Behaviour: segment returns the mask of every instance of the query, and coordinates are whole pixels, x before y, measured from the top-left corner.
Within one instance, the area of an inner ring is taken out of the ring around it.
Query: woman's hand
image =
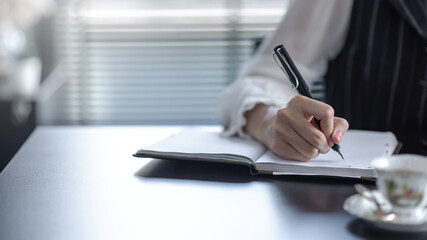
[[[319,153],[327,153],[332,145],[340,143],[344,134],[348,129],[348,122],[342,118],[335,117],[333,108],[327,104],[299,95],[290,100],[286,108],[280,108],[271,106],[259,105],[246,113],[247,125],[244,127],[246,132],[261,142],[280,157],[302,161],[307,161],[318,156]],[[314,121],[314,117],[320,121],[320,130]]]

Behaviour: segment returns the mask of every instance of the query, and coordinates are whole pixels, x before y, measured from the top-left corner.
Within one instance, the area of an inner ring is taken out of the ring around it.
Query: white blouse
[[[246,64],[235,81],[227,87],[220,97],[218,104],[217,113],[219,121],[225,128],[223,135],[230,136],[237,134],[243,137],[248,137],[242,130],[246,123],[244,113],[260,103],[281,107],[285,107],[288,101],[297,94],[292,88],[286,76],[276,64],[272,56],[273,48],[283,43],[300,71],[310,88],[314,80],[318,79],[326,73],[329,59],[334,58],[339,52],[344,44],[350,20],[353,0],[295,0],[288,10],[282,21],[278,25],[276,31],[266,38],[251,61]]]

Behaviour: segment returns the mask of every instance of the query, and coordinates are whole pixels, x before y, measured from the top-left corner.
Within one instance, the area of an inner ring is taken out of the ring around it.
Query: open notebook
[[[238,164],[244,164],[250,166],[255,173],[265,173],[272,174],[337,176],[344,177],[353,177],[358,178],[363,177],[370,178],[375,177],[375,172],[369,163],[375,158],[385,155],[391,155],[397,146],[398,142],[394,134],[390,132],[380,132],[356,130],[351,130],[347,131],[340,145],[345,160],[342,160],[340,156],[335,152],[331,150],[326,154],[320,154],[317,158],[313,159],[308,162],[299,162],[280,158],[270,151],[263,145],[252,139],[245,139],[237,137],[227,138],[221,136],[219,130],[209,130],[195,127],[185,129],[153,145],[138,151],[133,155],[137,157],[182,160],[190,160],[211,161]]]

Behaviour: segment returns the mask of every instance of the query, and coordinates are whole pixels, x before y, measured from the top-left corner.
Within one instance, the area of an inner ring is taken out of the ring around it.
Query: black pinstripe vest
[[[346,118],[350,124],[350,128],[357,129],[382,130],[393,131],[404,144],[402,151],[423,154],[427,154],[427,31],[426,0],[415,1],[355,0],[352,12],[350,26],[345,45],[339,55],[334,59],[330,61],[328,71],[325,76],[326,92],[326,102],[333,106],[337,115]],[[405,3],[420,4],[417,8],[405,5]]]

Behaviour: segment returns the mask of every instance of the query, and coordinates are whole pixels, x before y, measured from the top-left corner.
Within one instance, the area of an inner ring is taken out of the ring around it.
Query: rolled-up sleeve
[[[242,129],[246,125],[245,112],[252,109],[257,104],[273,105],[284,108],[288,102],[297,93],[291,89],[289,81],[274,61],[272,53],[275,46],[284,44],[308,85],[311,86],[314,80],[321,78],[326,72],[329,59],[337,55],[344,44],[352,7],[352,0],[296,0],[289,8],[286,14],[273,33],[265,39],[255,55],[243,68],[237,79],[224,90],[219,99],[217,107],[217,114],[219,122],[224,126],[224,136],[231,136],[237,134],[243,137],[247,136]]]

